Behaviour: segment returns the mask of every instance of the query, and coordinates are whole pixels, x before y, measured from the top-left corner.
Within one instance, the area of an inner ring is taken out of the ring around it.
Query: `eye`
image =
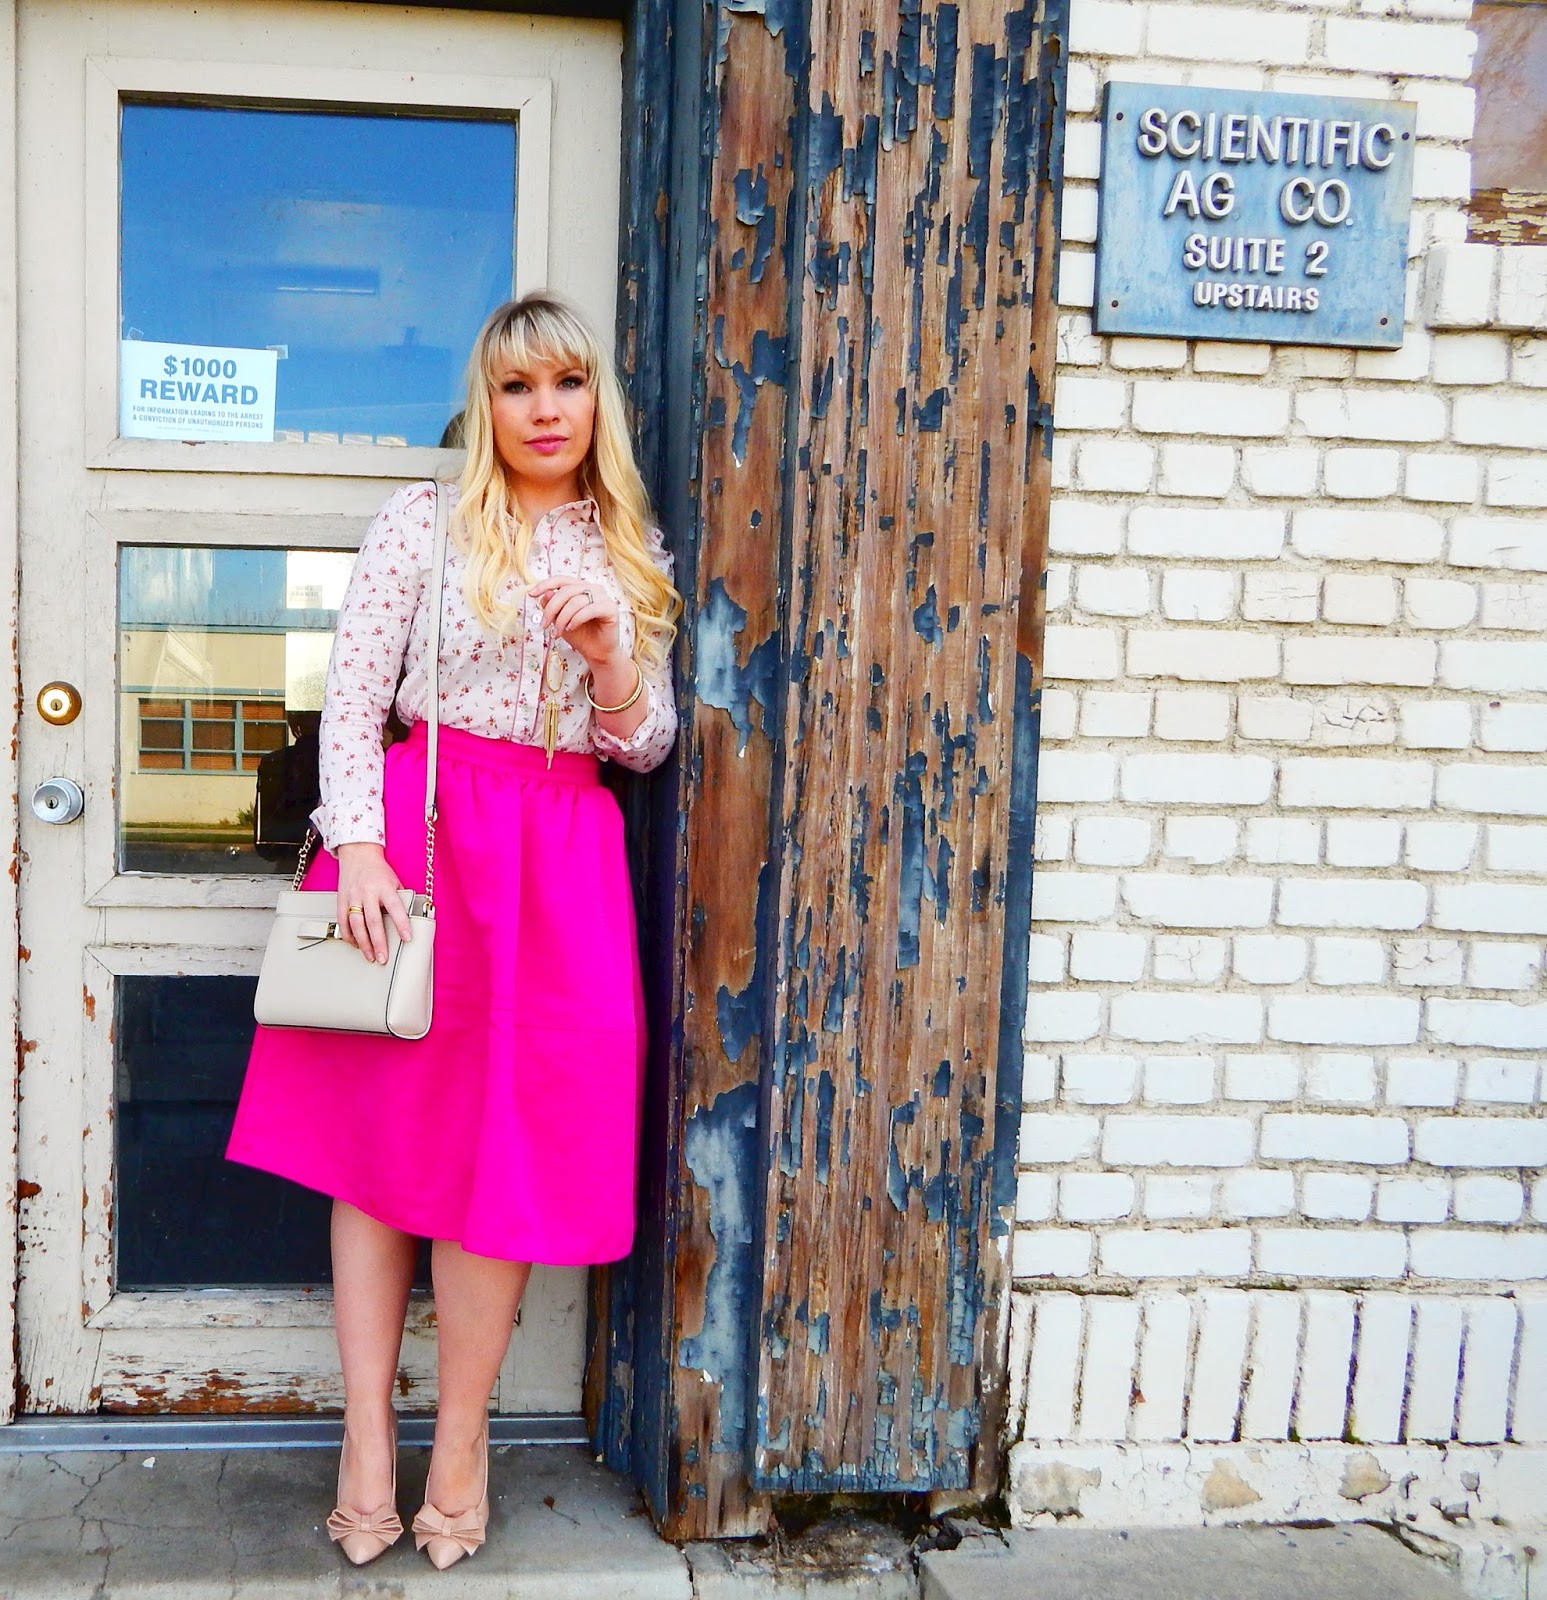
[[[522,380],[513,378],[505,381],[501,386],[502,392],[511,394],[525,392],[527,386]]]
[[[561,381],[561,387],[576,389],[585,387],[585,380],[583,376],[571,374],[565,376]]]

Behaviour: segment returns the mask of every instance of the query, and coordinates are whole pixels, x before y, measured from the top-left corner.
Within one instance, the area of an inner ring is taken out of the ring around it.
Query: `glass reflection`
[[[119,741],[120,871],[202,873],[290,872],[317,796],[317,729],[337,612],[354,558],[348,551],[124,546],[119,573],[120,715]]]
[[[512,122],[127,103],[121,110],[121,337],[197,347],[277,351],[276,441],[437,446],[458,406],[461,364],[484,317],[512,293],[517,134]]]

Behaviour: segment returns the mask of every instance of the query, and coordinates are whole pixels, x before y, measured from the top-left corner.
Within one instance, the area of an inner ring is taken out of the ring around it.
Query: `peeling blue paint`
[[[943,644],[944,637],[939,616],[935,586],[931,584],[928,589],[924,601],[914,609],[912,616],[914,629],[919,635],[937,649]]]
[[[928,767],[926,752],[914,751],[907,756],[903,770],[894,780],[894,797],[901,806],[902,818],[897,850],[899,869],[899,895],[896,964],[899,969],[915,966],[920,960],[919,937],[921,904],[926,877],[924,850],[925,809],[922,790],[922,778]]]
[[[744,668],[736,661],[738,637],[746,626],[747,612],[731,598],[723,579],[717,577],[710,583],[708,597],[698,613],[695,695],[700,702],[729,713],[739,734],[738,754],[744,752],[753,728],[751,706],[754,701],[762,708],[761,720],[764,733],[773,737],[770,719],[777,704],[778,637],[774,633],[754,648]]]

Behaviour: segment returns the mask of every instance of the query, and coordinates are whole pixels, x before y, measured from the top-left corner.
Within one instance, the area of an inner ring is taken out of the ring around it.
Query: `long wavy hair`
[[[495,447],[490,400],[499,374],[510,368],[529,371],[543,363],[572,364],[582,370],[595,401],[594,438],[579,471],[580,493],[596,500],[607,554],[635,614],[635,655],[644,671],[661,674],[683,609],[681,597],[649,555],[647,540],[653,522],[649,499],[633,455],[622,391],[608,352],[578,311],[558,295],[543,289],[502,305],[490,315],[476,339],[469,357],[462,434],[467,453],[451,532],[466,556],[466,593],[471,610],[499,637],[515,631],[521,607],[499,605],[499,590],[512,578],[524,586],[529,580],[526,561],[534,532],[509,493],[505,469]]]

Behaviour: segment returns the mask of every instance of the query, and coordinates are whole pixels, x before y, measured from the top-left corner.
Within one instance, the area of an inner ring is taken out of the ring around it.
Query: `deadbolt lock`
[[[63,726],[72,723],[79,715],[82,708],[82,700],[79,691],[71,684],[55,680],[43,686],[38,693],[36,702],[38,711],[43,720],[55,726]]]

